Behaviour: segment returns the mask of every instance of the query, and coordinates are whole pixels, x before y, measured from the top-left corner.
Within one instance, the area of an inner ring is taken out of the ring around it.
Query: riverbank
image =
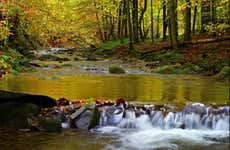
[[[222,40],[218,40],[214,37],[206,36],[201,36],[199,37],[193,37],[193,44],[182,45],[177,51],[171,49],[167,42],[159,42],[153,43],[147,42],[135,45],[135,50],[129,54],[127,44],[120,45],[118,41],[111,41],[98,47],[80,48],[54,48],[42,50],[28,51],[25,57],[16,51],[14,50],[6,51],[1,54],[1,62],[0,66],[1,71],[0,75],[2,76],[10,73],[25,71],[30,71],[37,67],[49,67],[47,63],[42,62],[53,61],[59,62],[59,65],[55,65],[56,68],[66,67],[70,67],[79,62],[85,61],[86,62],[97,61],[105,62],[109,66],[118,66],[125,70],[133,70],[137,73],[140,72],[166,74],[195,74],[207,76],[213,76],[217,79],[221,80],[226,79],[228,80],[230,75],[229,60],[229,47],[228,36]],[[87,70],[106,70],[103,66],[90,65],[82,66]]]
[[[112,41],[107,44],[102,45],[96,53],[104,55],[108,57],[113,57],[121,59],[125,62],[130,63],[134,63],[138,64],[139,61],[144,62],[146,68],[154,73],[167,74],[198,74],[208,76],[216,76],[217,79],[228,79],[230,74],[229,63],[229,48],[230,46],[229,41],[229,37],[219,37],[219,39],[224,39],[219,41],[217,37],[213,37],[209,35],[204,35],[202,36],[194,36],[190,44],[185,44],[180,46],[178,50],[171,50],[170,46],[168,42],[158,42],[152,43],[148,42],[142,43],[135,45],[135,51],[129,53],[127,44],[120,45],[118,41],[112,42]],[[113,46],[107,46],[111,44]]]

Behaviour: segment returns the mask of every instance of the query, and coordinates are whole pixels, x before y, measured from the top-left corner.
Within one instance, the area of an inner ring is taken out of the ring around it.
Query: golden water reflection
[[[4,90],[24,92],[34,94],[38,94],[47,95],[57,99],[58,98],[63,97],[74,100],[75,99],[97,98],[114,99],[121,97],[131,101],[151,102],[162,103],[184,103],[188,101],[192,101],[206,103],[213,103],[224,104],[228,102],[229,96],[229,84],[226,82],[219,82],[212,78],[196,76],[170,75],[78,75],[46,76],[43,78],[38,77],[38,73],[24,73],[14,77],[11,77],[7,80],[0,81],[0,89]]]

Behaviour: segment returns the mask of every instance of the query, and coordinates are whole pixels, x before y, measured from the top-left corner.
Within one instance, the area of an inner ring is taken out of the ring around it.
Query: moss
[[[66,63],[68,64],[64,64],[61,66],[67,67],[71,67],[73,65],[71,64],[70,64]]]
[[[93,55],[90,55],[86,56],[86,61],[97,61],[99,59],[95,58],[97,57]]]
[[[11,92],[5,91],[1,91],[0,89],[0,104],[12,102],[11,103],[23,104],[26,103],[31,103],[37,105],[38,107],[42,107],[46,108],[48,107],[52,107],[56,106],[56,100],[47,96],[37,95],[33,95],[21,93]]]
[[[159,67],[154,71],[155,73],[166,74],[174,74],[179,72],[177,70],[174,66],[170,65],[164,65],[166,66]]]
[[[38,58],[38,59],[42,61],[70,61],[70,59],[68,58],[62,58],[57,56],[51,55],[43,55]]]
[[[95,128],[98,124],[99,126],[100,114],[100,113],[97,107],[94,108],[96,109],[94,109],[92,117],[90,122],[89,129]]]
[[[217,79],[229,79],[230,77],[230,67],[228,66],[224,66],[220,72],[216,75]]]
[[[41,129],[42,128],[44,131],[49,132],[57,132],[61,131],[61,120],[59,119],[55,119],[43,117],[41,118],[38,119],[38,121]]]
[[[125,72],[126,71],[122,68],[118,66],[110,66],[109,69],[109,73],[114,74],[124,74]]]
[[[184,65],[180,71],[180,73],[185,74],[194,74],[199,73],[203,70],[198,66],[190,63],[188,63]]]
[[[104,49],[110,50],[120,45],[121,45],[121,44],[120,40],[116,40],[112,41],[108,41],[102,44],[99,48]],[[124,44],[128,44],[129,40],[127,37],[125,40],[124,38]]]
[[[154,55],[149,55],[143,58],[144,59],[150,61],[158,61],[162,64],[166,64],[177,63],[183,60],[183,54],[176,51],[168,51],[170,52],[165,52],[160,54]]]
[[[30,118],[37,115],[39,111],[39,109],[36,105],[29,103],[22,104],[10,102],[8,103],[6,103],[0,104],[0,124],[6,126],[17,128],[25,128],[30,126],[29,121],[28,123],[28,118]]]

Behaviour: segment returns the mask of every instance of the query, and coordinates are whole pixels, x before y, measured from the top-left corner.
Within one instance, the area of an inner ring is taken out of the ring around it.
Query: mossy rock
[[[59,119],[55,119],[44,117],[38,119],[39,124],[39,128],[40,128],[45,131],[48,132],[57,132],[61,131],[62,127],[61,124],[61,120]]]
[[[228,66],[224,66],[220,72],[216,75],[217,79],[229,79],[230,77],[230,67]]]
[[[95,57],[97,56],[89,55],[86,57],[86,61],[96,61],[99,60]]]
[[[125,70],[122,68],[118,66],[110,66],[109,69],[109,73],[114,74],[125,74]]]
[[[0,125],[7,126],[15,128],[29,128],[30,126],[30,122],[29,124],[28,119],[33,117],[37,115],[39,111],[39,107],[31,103],[25,103],[21,104],[12,102],[10,102],[6,103],[0,104]]]
[[[6,103],[9,102],[22,104],[25,103],[31,103],[37,105],[37,106],[46,108],[47,107],[53,107],[57,105],[56,100],[47,96],[39,95],[34,95],[21,93],[13,92],[4,91],[0,90],[0,104]]]
[[[166,66],[159,67],[154,71],[155,73],[166,74],[173,74],[178,73],[176,68],[174,66],[170,65],[164,65]]]
[[[97,107],[96,106],[93,112],[92,118],[91,119],[90,124],[88,129],[90,129],[95,128],[98,124],[99,126],[100,114],[100,113]]]
[[[43,55],[38,58],[38,59],[42,61],[56,61],[60,58],[59,57],[52,55]]]
[[[68,58],[63,58],[53,55],[48,55],[50,54],[46,55],[43,55],[38,58],[39,60],[44,61],[70,61],[70,59]]]

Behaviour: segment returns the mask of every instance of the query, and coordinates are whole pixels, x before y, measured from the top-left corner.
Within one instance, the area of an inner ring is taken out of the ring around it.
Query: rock
[[[88,129],[90,124],[91,118],[93,114],[93,111],[88,110],[83,113],[76,119],[75,120],[74,122],[77,129],[89,130]]]
[[[6,103],[0,104],[0,125],[5,126],[6,126],[18,129],[23,128],[30,128],[31,124],[31,122],[29,118],[33,118],[34,117],[38,114],[39,110],[38,106],[35,105],[30,103],[19,103],[10,102]]]
[[[92,129],[96,127],[98,124],[99,126],[100,114],[100,113],[97,107],[95,107],[93,113],[93,115],[91,119],[90,124],[88,129]]]
[[[39,129],[43,131],[50,132],[57,132],[61,131],[62,127],[61,124],[61,120],[59,119],[55,119],[44,117],[38,119],[39,125]]]
[[[57,100],[57,105],[60,106],[66,106],[70,104],[69,100],[68,100],[64,98],[61,98]]]
[[[114,74],[125,74],[125,70],[122,68],[118,66],[110,66],[109,69],[109,73]]]
[[[26,94],[22,93],[12,92],[4,91],[0,90],[0,104],[7,103],[7,102],[18,103],[31,103],[43,108],[52,107],[56,106],[56,100],[47,96],[37,95]]]
[[[110,107],[106,109],[106,116],[108,119],[107,118],[108,124],[109,125],[117,125],[122,119],[124,115],[124,108],[121,106],[117,106],[115,107]]]
[[[71,115],[70,118],[72,120],[76,119],[76,118],[80,116],[78,115],[81,115],[85,110],[86,112],[86,108],[85,107],[81,107],[81,108]]]
[[[72,127],[76,127],[77,129],[88,130],[89,130],[95,127],[99,124],[100,114],[100,113],[97,107],[95,107],[92,109],[87,109],[84,107],[81,108],[75,113],[71,115],[71,119],[73,120],[72,123]]]
[[[25,128],[24,129],[20,129],[17,131],[24,132],[30,132],[31,130],[32,129]]]

